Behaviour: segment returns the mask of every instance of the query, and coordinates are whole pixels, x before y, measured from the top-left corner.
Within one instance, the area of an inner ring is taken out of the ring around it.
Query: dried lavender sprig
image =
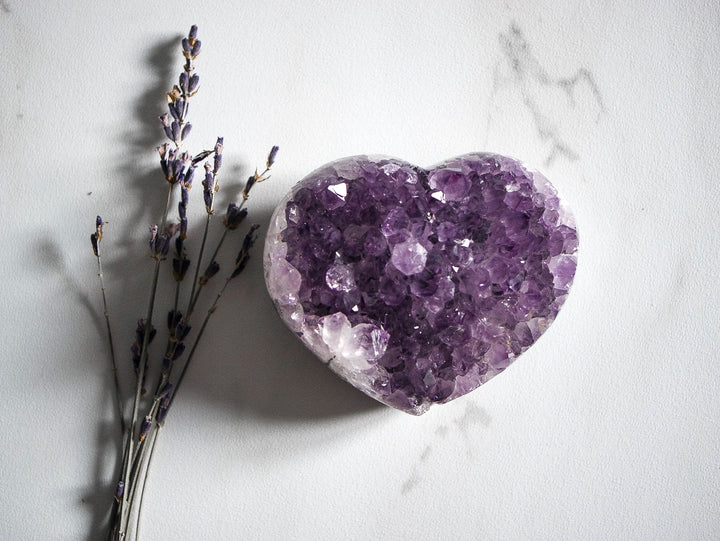
[[[223,223],[225,230],[221,238],[216,247],[212,257],[203,275],[197,281],[197,289],[194,296],[191,296],[190,300],[188,316],[192,313],[203,288],[208,282],[219,270],[219,264],[215,261],[221,247],[224,242],[228,232],[237,229],[247,216],[248,212],[246,208],[242,208],[234,203],[231,203],[228,207],[225,217],[223,219]]]
[[[144,446],[140,458],[140,464],[144,463],[145,466],[142,477],[142,484],[136,485],[140,492],[137,508],[137,512],[135,530],[135,539],[140,539],[139,532],[141,521],[142,506],[149,473],[153,458],[160,427],[164,417],[172,390],[173,385],[167,382],[161,391],[157,392],[153,405],[158,404],[158,409],[152,408],[151,413],[154,424],[150,423],[149,438],[151,442],[149,446],[149,452]],[[143,440],[140,445],[146,445]],[[136,478],[135,483],[138,483]]]
[[[256,183],[265,181],[270,178],[269,172],[275,162],[279,147],[276,145],[271,148],[267,158],[265,170],[261,173],[255,171],[254,175],[250,176],[242,193],[242,199],[239,204],[231,203],[229,207],[223,222],[226,227],[210,259],[211,264],[215,262],[220,249],[224,242],[227,235],[228,231],[236,229],[239,224],[245,219],[247,212],[244,207],[249,197],[250,190]],[[200,290],[204,284],[199,284],[198,292],[191,292],[190,301],[186,313],[188,318],[193,311],[199,297]],[[197,274],[199,273],[200,259],[198,259],[195,281],[194,284],[198,282]]]
[[[118,379],[116,359],[109,316],[109,312],[104,281],[104,275],[102,267],[101,258],[100,244],[103,234],[103,226],[108,222],[104,222],[100,216],[96,216],[96,231],[91,236],[91,242],[97,262],[98,273],[101,289],[101,293],[103,305],[103,309],[110,352],[111,367],[113,374],[115,396],[118,415],[122,434],[125,434],[126,426],[124,412],[121,396],[120,384]]]
[[[184,74],[180,76],[180,87],[176,84],[168,95],[169,110],[174,119],[166,133],[173,141],[177,150],[192,127],[186,123],[188,99],[197,92],[199,77],[194,72],[194,62],[200,52],[201,43],[197,38],[197,27],[193,24],[187,37],[182,42],[183,55],[186,59]],[[126,444],[126,451],[123,455],[122,481],[127,482],[130,477],[135,456],[134,449],[134,440],[142,391],[142,385],[148,353],[148,339],[149,333],[145,333],[141,354],[140,371],[133,406],[133,413]],[[123,494],[120,504],[120,522],[118,534],[119,539],[124,539],[127,533],[132,505],[131,493],[134,497],[134,485]],[[178,157],[173,153],[173,162],[165,164],[165,156],[161,151],[161,166],[169,181],[171,176],[167,171],[172,171],[172,176],[176,181],[180,181],[179,176],[186,166],[192,167],[192,162],[188,154]],[[146,321],[148,328],[152,328],[152,319],[159,274],[159,268],[162,257],[156,257],[155,267],[150,291]],[[165,229],[174,183],[170,182],[166,204],[160,228],[161,232]],[[182,160],[182,169],[177,163]]]
[[[189,98],[196,94],[199,84],[199,77],[195,72],[194,60],[198,57],[201,49],[201,42],[197,38],[197,26],[193,25],[187,37],[182,40],[183,55],[186,60],[184,71],[180,74],[178,82],[167,95],[169,112],[173,119],[171,123],[167,118],[162,122],[166,134],[170,140],[174,142],[177,149],[181,146],[184,139],[188,136],[192,126],[186,122]]]
[[[206,220],[200,248],[197,259],[196,266],[186,312],[187,316],[191,314],[194,304],[195,292],[198,285],[199,272],[203,257],[207,239],[211,218],[214,213],[213,207],[214,203],[214,196],[217,192],[219,188],[217,181],[217,176],[222,164],[222,154],[224,146],[224,137],[218,137],[213,151],[214,155],[214,161],[211,172],[209,162],[206,162],[206,177],[203,181],[204,193],[204,198],[206,206]]]
[[[136,429],[142,393],[148,354],[148,347],[150,332],[145,332],[140,353],[140,366],[133,405],[131,421],[126,440],[126,451],[123,455],[122,480],[126,486],[131,474],[132,460],[134,456],[134,436]],[[145,321],[148,329],[152,328],[152,320],[154,312],[154,306],[157,289],[161,260],[158,256],[155,261]],[[120,503],[120,521],[118,535],[123,540],[127,532],[130,509],[129,490],[125,490]],[[168,194],[161,224],[161,229],[164,229],[172,198],[173,184],[169,184]]]
[[[197,347],[203,335],[212,314],[217,310],[218,304],[229,283],[241,273],[246,267],[249,257],[250,250],[254,244],[256,237],[256,232],[260,224],[252,224],[243,241],[241,249],[236,259],[236,265],[231,275],[227,277],[223,286],[218,293],[212,305],[208,310],[201,326],[195,339],[192,347],[170,397],[169,403],[166,409],[166,415],[169,410],[179,390]]]
[[[269,173],[275,161],[279,148],[278,146],[273,146],[270,151],[267,158],[265,170],[261,173],[256,172],[249,177],[242,193],[244,201],[249,198],[249,193],[256,183],[262,182],[268,180],[270,177]]]
[[[158,399],[162,398],[165,406],[153,412],[156,423],[151,426],[151,443],[140,491],[140,496],[136,526],[136,536],[140,526],[140,515],[149,471],[158,438],[166,416],[181,385],[194,354],[212,315],[216,310],[219,302],[229,282],[244,270],[250,257],[250,250],[256,241],[256,234],[259,224],[252,224],[244,239],[240,251],[236,259],[236,266],[217,295],[212,306],[208,310],[175,386],[167,384],[162,394],[157,394],[153,405],[158,404]],[[144,447],[141,456],[141,462],[145,461],[145,452],[148,447]],[[137,488],[134,480],[133,491]],[[217,269],[210,272],[216,273]]]
[[[139,501],[138,502],[135,530],[135,538],[140,539],[141,538],[139,533],[141,522],[141,515],[142,511],[146,485],[156,446],[157,438],[159,435],[159,425],[156,424],[151,436],[152,440],[150,446],[147,460],[147,464],[144,472],[143,479],[140,489]]]

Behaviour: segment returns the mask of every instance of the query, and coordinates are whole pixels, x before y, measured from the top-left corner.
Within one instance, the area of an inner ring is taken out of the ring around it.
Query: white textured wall
[[[97,539],[112,488],[115,438],[102,316],[89,236],[97,212],[109,221],[104,244],[113,325],[126,378],[134,323],[143,313],[151,268],[145,254],[146,226],[159,216],[164,191],[153,149],[162,139],[154,116],[163,111],[163,94],[181,68],[176,39],[196,22],[204,47],[197,64],[202,86],[190,113],[197,149],[226,136],[222,204],[235,198],[239,184],[274,143],[282,146],[273,180],[256,189],[251,205],[254,219],[266,222],[275,203],[295,181],[322,163],[345,155],[380,152],[427,165],[471,150],[488,150],[516,156],[543,169],[575,211],[581,236],[580,262],[573,292],[552,329],[512,367],[480,390],[418,418],[380,406],[336,378],[308,354],[279,321],[263,288],[260,253],[224,299],[158,445],[146,496],[143,526],[144,539],[529,539],[720,539],[720,364],[718,360],[720,137],[720,7],[714,2],[436,2],[63,2],[2,0],[0,4],[0,148],[3,182],[0,242],[0,403],[0,536],[4,539]],[[198,204],[192,228],[198,230],[202,210]]]

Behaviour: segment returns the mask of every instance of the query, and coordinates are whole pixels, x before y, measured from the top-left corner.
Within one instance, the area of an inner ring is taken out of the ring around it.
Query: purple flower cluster
[[[213,208],[214,198],[219,189],[217,181],[217,176],[222,164],[222,155],[224,144],[224,138],[219,137],[213,150],[214,156],[213,163],[206,162],[204,166],[205,170],[205,176],[202,183],[203,187],[203,195],[207,214],[214,214]]]
[[[150,230],[151,238],[149,242],[151,258],[162,260],[165,259],[169,251],[172,239],[181,227],[176,223],[171,223],[166,226],[164,231],[162,234],[158,234],[159,229],[157,225],[150,226]]]

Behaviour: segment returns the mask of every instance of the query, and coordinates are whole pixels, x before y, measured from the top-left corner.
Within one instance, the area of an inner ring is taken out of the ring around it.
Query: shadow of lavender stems
[[[262,247],[271,211],[255,212],[250,199],[248,223],[257,222],[263,225],[250,263],[243,274],[231,283],[203,338],[178,398],[178,403],[210,402],[214,407],[230,408],[242,416],[251,415],[261,418],[303,421],[351,414],[381,406],[329,372],[280,321],[265,290],[262,269]],[[133,341],[135,322],[144,315],[153,263],[147,256],[145,241],[138,243],[136,230],[157,221],[163,211],[168,190],[158,166],[147,168],[126,156],[154,155],[154,149],[162,140],[162,131],[156,116],[165,110],[165,92],[172,87],[176,74],[179,37],[153,46],[146,58],[149,84],[134,106],[134,125],[140,128],[122,136],[118,168],[133,190],[134,202],[125,204],[132,210],[124,228],[113,224],[112,234],[106,231],[102,249],[112,257],[103,257],[110,314],[121,386],[127,399],[125,410],[128,418],[134,379],[129,349]],[[96,429],[96,465],[89,479],[90,487],[82,501],[89,505],[92,518],[87,540],[101,539],[105,535],[111,506],[114,483],[107,484],[109,471],[113,480],[119,475],[119,454],[110,454],[121,442],[104,419]],[[163,265],[153,321],[158,333],[150,353],[149,382],[155,381],[167,335],[165,321],[174,293],[170,257]],[[105,339],[105,328],[99,302],[89,300],[97,289],[76,282],[59,253],[53,252],[49,234],[47,241],[42,241],[41,251],[53,260],[48,266],[63,274],[76,303],[90,313],[100,335]],[[205,313],[233,262],[245,233],[245,227],[233,233],[218,260],[223,270],[208,286],[205,297],[199,304],[192,322],[196,329],[185,339],[189,350]],[[218,213],[209,236],[209,250],[221,232],[224,209],[228,202],[235,199],[251,170],[244,173],[231,163],[224,164],[223,189],[218,197]],[[205,220],[203,212],[202,188],[191,190],[190,228],[186,245],[191,259],[196,256]],[[113,394],[110,371],[101,408],[112,408]],[[167,422],[182,422],[182,417],[171,412]],[[187,281],[191,281],[196,261],[192,261]],[[190,283],[183,286],[185,296],[189,293]],[[192,140],[191,147],[206,148]]]
[[[89,478],[87,487],[80,501],[90,511],[91,519],[87,540],[103,539],[108,525],[113,486],[113,482],[106,482],[109,471],[114,471],[113,476],[117,475],[120,452],[120,442],[121,434],[116,416],[112,415],[110,419],[104,417],[98,420],[95,429],[94,443],[95,447],[94,466]],[[90,298],[91,292],[75,278],[75,274],[67,266],[64,255],[59,249],[56,243],[51,241],[52,235],[49,231],[46,237],[39,241],[35,252],[41,256],[41,268],[62,278],[70,299],[84,311],[88,313],[98,336],[105,337],[106,333],[102,313]],[[110,410],[115,412],[113,399],[114,395],[113,385],[109,369],[103,379],[103,388],[99,394],[101,401],[97,406],[97,411],[106,412]],[[101,359],[93,358],[86,361],[102,361],[102,367],[98,370],[103,372],[106,366],[107,347],[103,349],[100,355]],[[73,368],[77,370],[86,370],[90,367],[80,367],[84,360],[77,361]],[[94,441],[90,434],[87,440]],[[81,356],[75,355],[76,360]]]
[[[324,366],[281,321],[264,286],[262,252],[265,233],[270,217],[271,211],[256,213],[251,211],[248,221],[262,224],[260,235],[248,267],[235,283],[231,283],[229,291],[212,319],[211,335],[204,337],[188,374],[188,379],[182,391],[188,400],[211,401],[234,410],[261,418],[301,421],[305,419],[329,418],[352,414],[382,406],[341,380]],[[243,235],[234,238],[238,248]]]

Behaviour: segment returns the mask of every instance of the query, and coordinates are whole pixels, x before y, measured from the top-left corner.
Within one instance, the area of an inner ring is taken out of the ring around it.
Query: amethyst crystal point
[[[555,318],[568,293],[575,271],[578,240],[573,218],[562,205],[553,186],[540,174],[526,169],[518,161],[500,155],[472,153],[447,161],[427,170],[393,158],[358,156],[338,160],[311,173],[297,184],[274,211],[265,247],[265,274],[268,290],[284,322],[337,374],[378,401],[413,414],[422,414],[434,403],[444,403],[473,390],[503,370],[537,340]]]

